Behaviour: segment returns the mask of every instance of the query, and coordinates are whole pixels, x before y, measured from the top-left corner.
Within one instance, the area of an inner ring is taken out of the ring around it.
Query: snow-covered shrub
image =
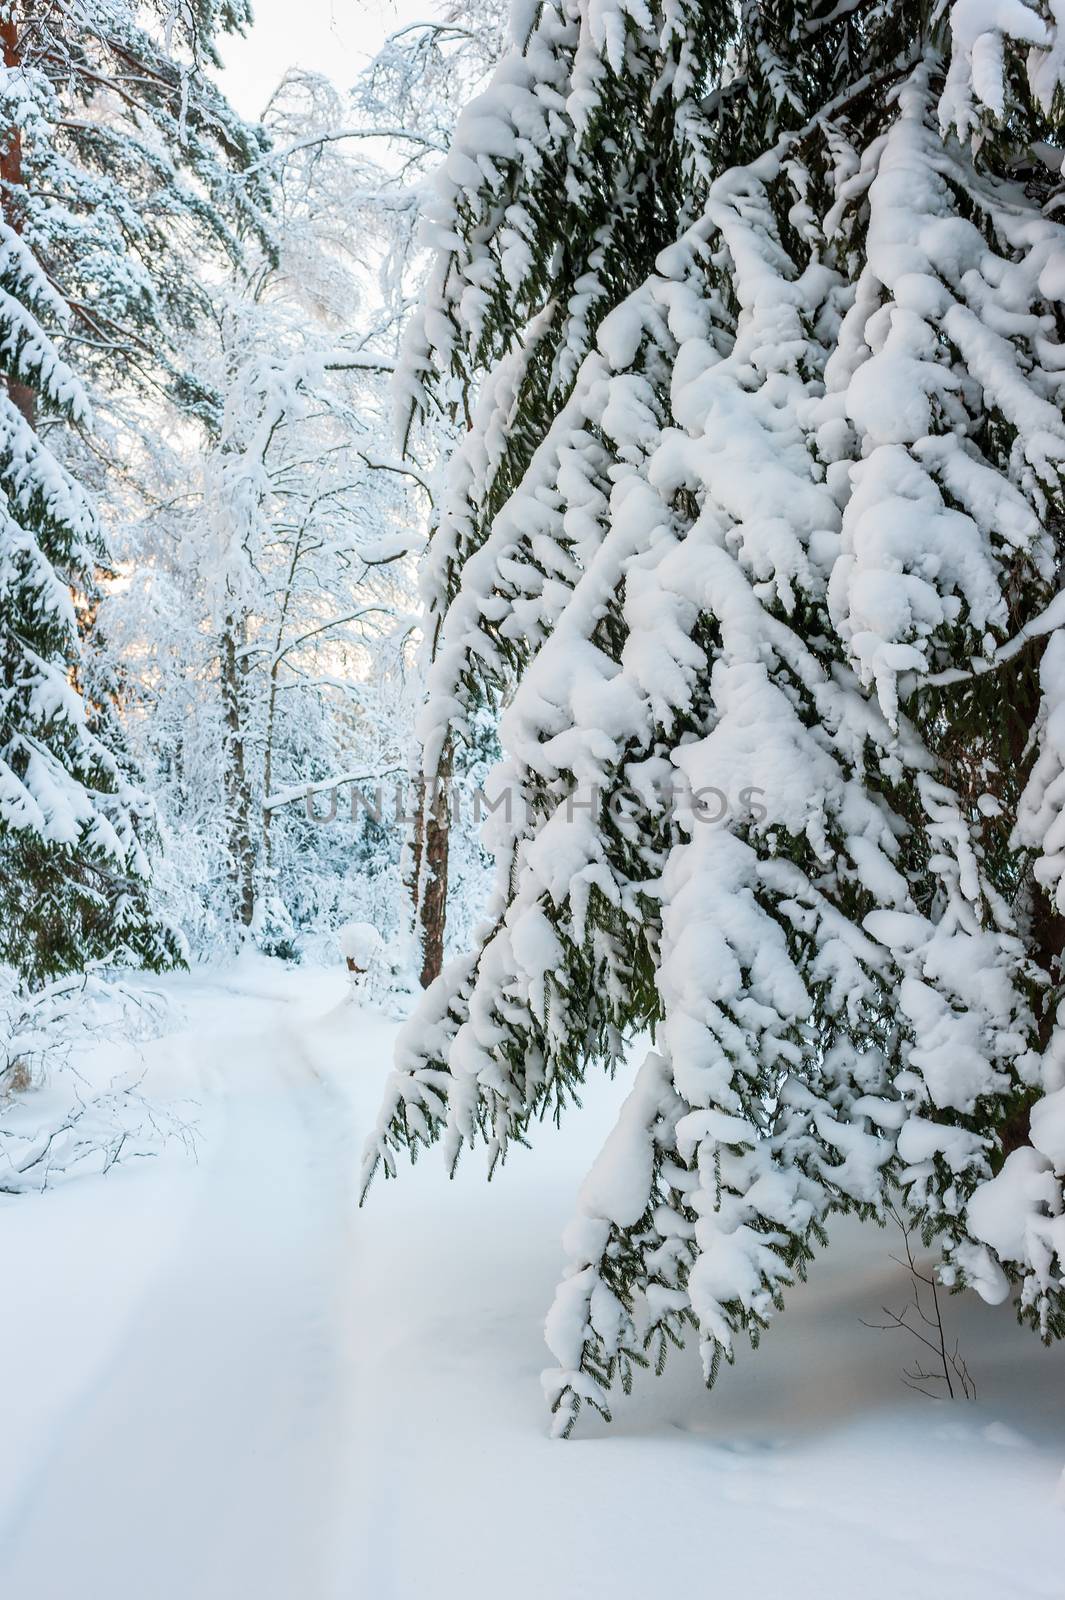
[[[138,1066],[119,1073],[102,1073],[100,1061],[92,1058],[102,1043],[128,1044],[154,1036],[173,1020],[170,1004],[157,992],[99,971],[64,979],[27,994],[10,969],[0,969],[0,1194],[16,1195],[38,1191],[87,1172],[105,1172],[122,1160],[155,1154],[171,1141],[192,1149],[196,1116],[191,1105],[163,1105],[141,1091],[142,1069]]]

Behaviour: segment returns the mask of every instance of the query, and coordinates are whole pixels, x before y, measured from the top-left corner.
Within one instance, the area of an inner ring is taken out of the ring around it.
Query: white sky
[[[245,39],[222,39],[221,52],[226,68],[221,78],[222,88],[239,112],[248,117],[258,116],[283,72],[293,64],[326,73],[341,88],[347,88],[388,33],[407,22],[434,14],[433,0],[252,0],[256,21]]]

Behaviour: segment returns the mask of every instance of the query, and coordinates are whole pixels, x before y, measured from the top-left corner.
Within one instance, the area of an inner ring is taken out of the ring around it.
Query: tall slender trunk
[[[429,987],[442,969],[446,923],[450,820],[449,791],[453,767],[452,745],[450,739],[444,745],[435,780],[420,790],[412,848],[412,868],[410,878],[422,962],[420,980],[423,988]]]
[[[221,696],[225,728],[224,781],[228,837],[229,870],[236,918],[242,926],[249,927],[253,920],[255,905],[255,852],[251,826],[252,800],[247,768],[243,648],[246,641],[246,618],[230,615],[225,618],[220,646]]]
[[[21,131],[16,127],[10,127],[3,133],[3,147],[0,151],[0,200],[4,219],[15,233],[21,233],[24,221],[24,207],[17,196],[24,186]],[[19,27],[17,10],[13,5],[5,21],[0,22],[0,47],[6,69],[16,69],[21,66]],[[13,378],[7,378],[6,385],[11,401],[32,428],[36,426],[36,395],[33,389]]]
[[[273,738],[275,717],[277,682],[277,669],[275,664],[271,671],[265,738],[263,780],[264,799],[268,800],[272,792],[273,778]],[[272,811],[264,807],[262,815],[262,840],[264,876],[269,883],[272,879],[273,854]]]
[[[273,788],[273,756],[280,669],[285,628],[293,592],[293,587],[303,548],[305,525],[301,525],[296,537],[290,561],[275,633],[274,648],[270,663],[268,700],[266,718],[264,756],[264,795],[268,800]],[[269,880],[272,873],[273,859],[272,811],[264,809],[262,829],[264,871]]]

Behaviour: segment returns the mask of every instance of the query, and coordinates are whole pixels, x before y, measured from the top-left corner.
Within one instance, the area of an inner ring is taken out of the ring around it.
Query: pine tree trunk
[[[244,641],[245,621],[231,615],[226,617],[220,647],[221,689],[223,713],[226,732],[224,766],[225,799],[228,828],[229,868],[236,919],[244,928],[251,925],[254,913],[254,848],[251,829],[252,800],[247,770],[244,718],[243,670],[240,648]]]
[[[23,209],[11,196],[23,186],[21,132],[16,127],[5,130],[0,158],[0,203],[3,207],[5,219],[14,232],[21,233],[23,224]],[[14,70],[21,66],[18,23],[16,19],[16,8],[12,6],[6,20],[0,22],[0,42],[5,67]],[[36,395],[30,387],[9,377],[6,381],[9,398],[32,428],[36,423]]]
[[[442,969],[446,923],[450,817],[449,789],[452,772],[452,748],[449,740],[442,751],[435,782],[421,789],[413,846],[412,881],[415,898],[415,912],[422,959],[420,981],[423,988],[428,988]]]

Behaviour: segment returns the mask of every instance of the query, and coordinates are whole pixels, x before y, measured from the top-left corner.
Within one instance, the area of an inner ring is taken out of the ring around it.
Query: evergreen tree
[[[1060,806],[1065,759],[1057,636],[1065,352],[1052,119],[1060,107],[1061,56],[1053,23],[1027,5],[963,0],[930,13],[922,5],[544,8],[529,43],[502,66],[486,105],[550,105],[550,136],[528,116],[473,170],[475,106],[449,163],[442,250],[426,314],[438,390],[483,376],[470,440],[456,455],[456,514],[439,529],[440,636],[425,723],[428,771],[446,731],[462,740],[477,695],[504,695],[493,917],[477,950],[443,974],[406,1030],[364,1173],[442,1135],[449,1163],[480,1137],[494,1162],[541,1117],[573,1102],[590,1061],[614,1069],[634,1032],[655,1037],[566,1237],[570,1263],[547,1324],[557,1367],[544,1376],[559,1431],[695,1325],[709,1381],[743,1330],[756,1339],[839,1209],[878,1217],[895,1197],[941,1251],[943,1281],[1016,1303],[1046,1338],[1065,1328],[1065,1090],[1056,1020],[1062,928]],[[558,262],[591,250],[596,207],[575,205],[561,238],[547,209],[535,213],[543,302],[496,276],[491,243],[553,161],[572,171],[601,160],[618,217],[650,171],[677,235],[626,282],[609,275],[568,380],[528,387],[528,349],[570,303]],[[583,95],[534,41],[569,24],[582,72],[627,140],[590,134]]]
[[[594,13],[574,3],[513,10],[512,43],[489,85],[461,115],[427,215],[426,240],[437,248],[420,315],[411,321],[397,391],[404,440],[414,419],[438,408],[464,422],[466,435],[452,456],[424,581],[431,644],[438,643],[442,615],[455,597],[460,573],[493,517],[521,482],[548,418],[566,400],[602,315],[640,282],[704,193],[715,126],[701,99],[720,68],[732,31],[730,6],[686,2],[646,18],[646,27],[626,25],[622,11]],[[517,671],[537,636],[531,633],[512,646],[504,633],[492,641]],[[425,729],[425,771],[434,778],[445,734],[440,726]],[[474,399],[475,376],[488,371]]]
[[[242,3],[138,6],[83,0],[59,8],[4,2],[0,14],[4,61],[0,83],[0,376],[0,763],[0,955],[34,982],[102,958],[166,966],[179,956],[178,940],[155,918],[148,899],[145,836],[148,809],[116,729],[109,692],[83,648],[98,604],[98,579],[109,563],[106,542],[90,498],[63,464],[64,430],[88,427],[90,388],[107,383],[137,388],[144,400],[164,388],[199,409],[213,401],[172,359],[175,332],[204,302],[188,268],[191,248],[239,252],[238,231],[259,224],[264,192],[253,175],[237,183],[235,172],[255,164],[260,136],[242,125],[200,70],[215,59],[212,34],[247,20]]]
[[[10,386],[0,393],[0,875],[0,959],[34,982],[73,968],[92,956],[135,960],[151,966],[171,964],[178,952],[173,936],[153,919],[144,900],[148,869],[138,825],[148,807],[121,759],[105,695],[86,699],[80,635],[97,598],[95,572],[105,559],[103,538],[91,503],[37,434],[12,394]],[[40,308],[56,313],[56,296],[16,232],[0,223],[4,259],[2,327],[7,369],[54,416],[81,422],[87,410],[84,390],[45,332],[36,314]]]
[[[128,0],[77,0],[60,8],[5,1],[0,9],[6,68],[0,93],[0,125],[4,130],[4,216],[24,240],[57,292],[64,313],[45,322],[83,378],[174,394],[187,405],[208,409],[213,399],[175,353],[180,333],[200,320],[209,305],[203,267],[210,258],[240,259],[243,236],[268,233],[269,185],[264,130],[242,122],[206,74],[219,64],[214,41],[219,32],[245,28],[251,17],[245,0],[201,0],[179,8],[163,0],[140,6]]]

